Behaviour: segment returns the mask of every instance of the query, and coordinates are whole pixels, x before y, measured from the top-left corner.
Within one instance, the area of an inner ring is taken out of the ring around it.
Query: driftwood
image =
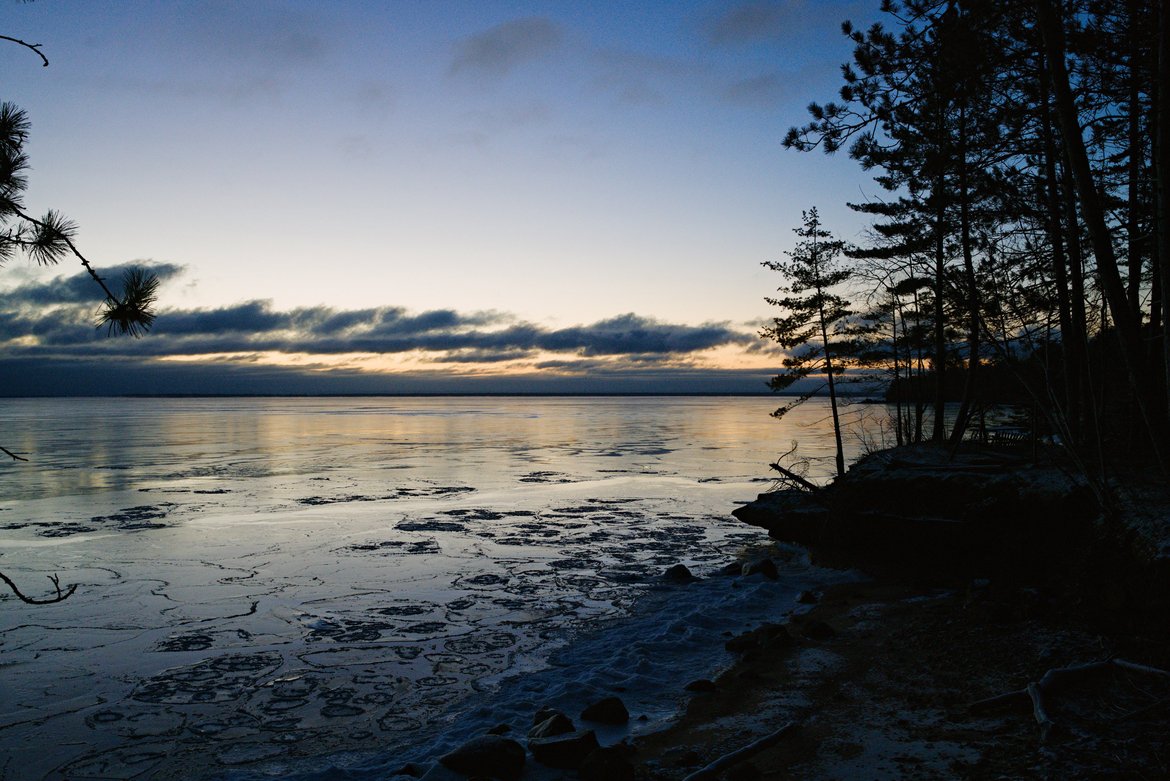
[[[793,471],[784,467],[778,461],[768,465],[770,468],[778,472],[781,476],[780,480],[788,482],[800,489],[805,491],[814,493],[819,491],[820,487]]]
[[[765,750],[778,742],[785,737],[799,730],[799,725],[790,721],[778,730],[754,742],[734,751],[724,755],[697,771],[685,777],[682,781],[706,781],[716,778],[721,771]]]
[[[58,576],[54,574],[48,576],[54,585],[56,592],[55,596],[43,599],[38,599],[30,597],[21,592],[15,582],[2,572],[0,572],[0,581],[6,584],[13,593],[17,597],[23,602],[33,605],[44,605],[57,603],[69,598],[77,590],[77,584],[73,584],[62,590]]]
[[[979,712],[1001,705],[1025,699],[1031,702],[1034,717],[1039,727],[1041,742],[1047,742],[1057,725],[1048,712],[1044,698],[1065,685],[1068,681],[1113,668],[1170,678],[1170,671],[1115,658],[1100,661],[1050,669],[1037,681],[1029,683],[1023,688],[980,700],[968,706],[969,712]]]

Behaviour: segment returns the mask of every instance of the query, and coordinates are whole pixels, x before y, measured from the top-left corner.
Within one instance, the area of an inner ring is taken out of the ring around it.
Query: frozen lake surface
[[[524,728],[536,707],[552,703],[574,713],[591,699],[618,691],[637,718],[633,730],[652,730],[675,712],[685,682],[713,674],[727,630],[738,631],[792,609],[798,590],[842,576],[812,569],[794,552],[780,581],[715,577],[669,587],[659,576],[676,562],[708,576],[765,535],[730,518],[730,510],[768,487],[767,465],[796,438],[805,456],[825,457],[831,448],[826,405],[814,399],[779,423],[769,418],[773,398],[484,398],[202,399],[21,399],[0,401],[0,444],[30,459],[0,466],[0,568],[32,595],[44,596],[53,572],[78,592],[63,604],[31,608],[5,596],[0,605],[0,776],[6,779],[282,776],[380,778],[405,761],[430,758],[467,736],[504,721]]]

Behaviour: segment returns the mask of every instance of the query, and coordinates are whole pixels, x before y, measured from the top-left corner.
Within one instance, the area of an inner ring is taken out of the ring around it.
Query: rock
[[[755,629],[732,638],[725,643],[725,649],[733,653],[745,653],[756,650],[789,647],[792,643],[792,638],[784,624],[766,623]]]
[[[440,758],[439,762],[448,769],[470,776],[487,774],[503,781],[516,781],[522,773],[526,755],[524,748],[515,740],[493,735],[485,735],[470,740],[450,753]]]
[[[757,574],[761,574],[770,579],[777,579],[779,574],[775,564],[770,558],[766,558],[753,562],[747,563],[742,566],[742,576],[747,577]]]
[[[819,620],[810,620],[802,624],[801,630],[804,637],[814,640],[822,640],[827,639],[836,635],[836,631],[831,626],[824,622]]]
[[[599,723],[613,725],[627,724],[629,720],[629,712],[619,697],[607,697],[586,707],[581,714],[582,719]]]
[[[667,569],[663,576],[663,579],[674,583],[688,583],[697,579],[685,565],[680,563],[674,565]]]
[[[817,595],[813,592],[806,590],[802,590],[797,596],[797,602],[801,604],[815,604],[818,600]]]
[[[501,723],[488,730],[488,734],[493,735],[505,735],[511,731],[511,726],[505,723]]]
[[[445,767],[442,764],[436,763],[421,777],[420,781],[468,781],[467,775],[463,773],[454,771]]]
[[[426,765],[411,762],[413,763],[408,763],[392,773],[391,775],[406,776],[420,778],[424,776],[428,769]]]
[[[553,712],[553,715],[533,727],[528,733],[528,738],[545,738],[574,732],[576,728],[571,720],[561,712]]]
[[[701,693],[709,693],[717,690],[716,684],[708,679],[699,679],[688,683],[685,687],[686,691]]]
[[[731,512],[740,521],[766,529],[772,538],[802,544],[816,544],[820,539],[823,527],[829,521],[829,510],[822,504],[819,496],[809,492],[789,490],[760,494],[756,500]]]
[[[634,781],[635,777],[634,768],[628,757],[625,747],[619,746],[614,746],[597,749],[588,755],[579,769],[579,781]]]
[[[600,747],[595,734],[592,730],[587,730],[540,738],[533,738],[528,741],[528,747],[536,761],[546,766],[561,769],[577,769],[582,765],[586,757]]]
[[[722,576],[739,576],[742,572],[743,562],[735,561],[727,564],[716,571],[716,574]]]
[[[534,714],[532,726],[535,726],[555,715],[561,712],[547,706],[541,708]]]

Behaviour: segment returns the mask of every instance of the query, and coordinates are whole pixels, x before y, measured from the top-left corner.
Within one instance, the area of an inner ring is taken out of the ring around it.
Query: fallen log
[[[1023,688],[986,698],[970,704],[967,710],[972,713],[984,711],[1017,700],[1027,700],[1031,703],[1034,717],[1039,727],[1041,743],[1047,743],[1058,724],[1049,715],[1045,702],[1045,697],[1052,694],[1072,680],[1111,668],[1115,668],[1170,678],[1170,671],[1121,659],[1111,658],[1100,661],[1049,669],[1038,681],[1030,682]]]
[[[799,730],[799,725],[790,721],[778,730],[746,746],[724,755],[697,771],[685,777],[682,781],[706,781],[717,778],[718,774],[723,770],[745,760],[751,756],[761,752],[775,744],[788,735]]]

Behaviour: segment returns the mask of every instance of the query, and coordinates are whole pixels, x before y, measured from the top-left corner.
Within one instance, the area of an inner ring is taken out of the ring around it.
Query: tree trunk
[[[899,304],[898,296],[891,290],[891,299],[890,308],[892,328],[891,332],[894,379],[892,387],[899,390],[895,395],[896,416],[895,420],[896,444],[900,447],[905,444],[903,426],[904,422],[903,407],[903,390],[899,388],[901,377],[901,363],[899,353],[898,328]]]
[[[967,155],[967,107],[965,96],[960,103],[959,120],[959,148],[958,167],[960,210],[960,240],[964,263],[964,273],[966,284],[966,304],[968,312],[968,367],[962,399],[953,427],[951,438],[951,448],[958,447],[966,430],[976,387],[980,348],[979,292],[975,272],[971,242],[969,173]]]
[[[1056,151],[1050,107],[1051,90],[1047,64],[1041,56],[1039,68],[1042,147],[1045,179],[1043,198],[1047,205],[1045,226],[1052,252],[1052,272],[1057,299],[1058,317],[1061,335],[1062,373],[1065,389],[1065,418],[1075,446],[1081,444],[1080,409],[1080,357],[1083,335],[1079,336],[1073,324],[1072,306],[1070,298],[1067,264],[1061,228],[1061,201],[1056,169]]]
[[[1163,404],[1156,411],[1151,408],[1151,388],[1143,365],[1140,337],[1120,274],[1101,199],[1094,181],[1064,61],[1065,54],[1063,20],[1056,16],[1049,0],[1036,0],[1038,19],[1050,65],[1058,118],[1065,150],[1081,206],[1081,213],[1088,230],[1095,257],[1097,275],[1104,292],[1119,338],[1122,359],[1136,400],[1149,433],[1149,442],[1156,461],[1162,467],[1162,433]]]
[[[945,293],[945,262],[944,229],[945,210],[943,198],[943,177],[940,172],[935,186],[936,212],[935,234],[934,325],[934,341],[935,355],[934,366],[935,382],[934,415],[931,440],[940,443],[945,440],[945,429],[944,424],[946,397],[945,383],[946,341],[944,297]]]
[[[1131,305],[1131,316],[1140,329],[1141,321],[1141,304],[1140,289],[1143,267],[1145,242],[1141,236],[1140,209],[1140,188],[1145,159],[1140,123],[1142,113],[1140,101],[1139,64],[1141,59],[1137,31],[1138,3],[1134,0],[1126,0],[1130,67],[1127,126],[1129,151],[1127,193],[1127,216],[1128,262],[1127,295]]]
[[[1156,208],[1156,243],[1160,281],[1159,300],[1161,304],[1162,326],[1161,336],[1163,369],[1165,384],[1165,413],[1170,419],[1170,334],[1167,335],[1166,296],[1170,281],[1170,110],[1168,106],[1167,91],[1170,84],[1170,9],[1163,1],[1159,6],[1158,51],[1158,78],[1155,83],[1157,105],[1155,114],[1156,128],[1155,160]]]

